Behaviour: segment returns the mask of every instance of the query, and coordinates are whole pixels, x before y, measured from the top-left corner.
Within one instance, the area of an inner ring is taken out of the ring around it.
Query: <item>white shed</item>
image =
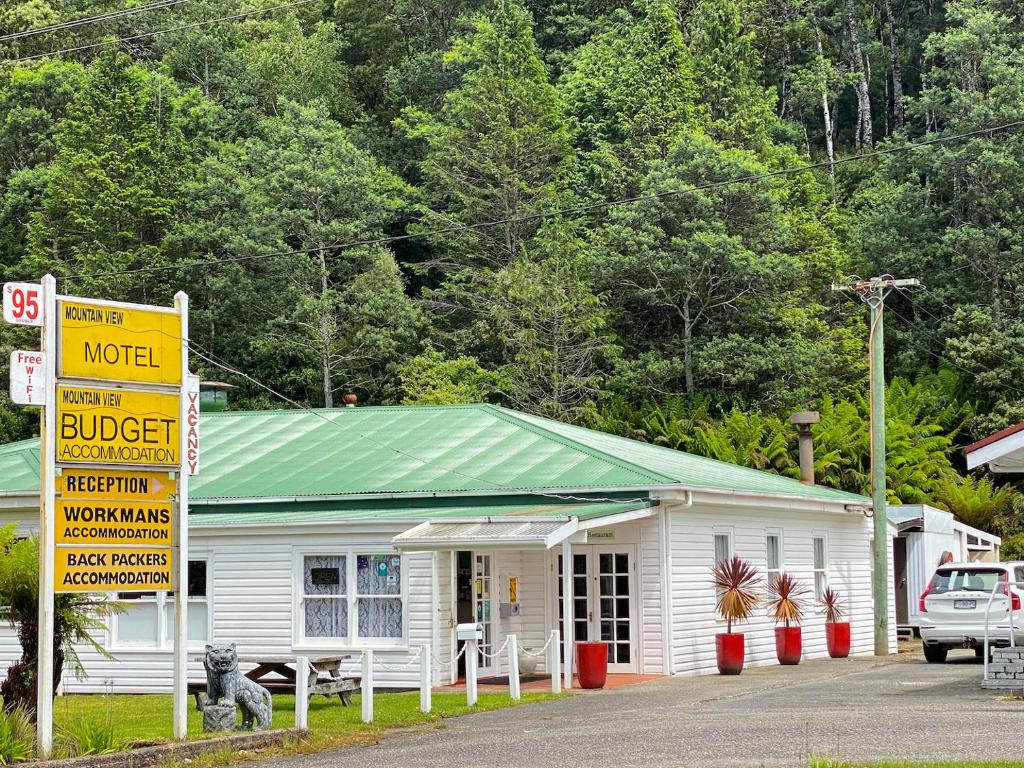
[[[514,632],[526,647],[541,648],[568,606],[575,638],[607,640],[611,673],[704,674],[715,670],[714,634],[725,629],[715,615],[711,570],[717,559],[736,553],[762,571],[793,572],[814,594],[831,585],[842,594],[852,622],[853,654],[873,653],[870,499],[488,405],[204,413],[202,474],[193,480],[190,519],[190,636],[197,654],[208,641],[236,641],[242,655],[326,654],[367,647],[389,652],[376,678],[384,685],[414,686],[417,672],[410,649],[429,642],[437,656],[436,683],[459,674],[454,625],[469,618],[485,624],[484,651],[493,652]],[[117,659],[115,663],[82,648],[88,680],[65,678],[67,691],[168,692],[171,679],[170,600],[158,593],[132,597],[129,612],[113,619],[102,641]],[[0,448],[0,524],[14,520],[25,530],[35,529],[38,504],[38,442],[29,441]],[[763,613],[747,625],[747,665],[776,664],[772,623]],[[823,619],[813,612],[804,625],[804,656],[827,656]],[[20,652],[12,632],[0,628],[0,673]],[[562,553],[571,554],[573,595],[561,594]],[[487,663],[483,675],[505,672],[501,656]],[[202,679],[199,664],[191,664],[190,679]],[[895,652],[895,621],[889,647]]]
[[[919,624],[918,601],[938,566],[943,562],[992,561],[999,561],[1000,538],[957,521],[951,513],[925,505],[887,505],[890,532],[893,537],[893,579],[896,602],[896,621],[900,628],[916,628]]]

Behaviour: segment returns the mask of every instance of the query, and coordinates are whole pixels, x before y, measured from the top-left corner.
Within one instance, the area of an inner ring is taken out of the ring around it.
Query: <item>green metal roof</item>
[[[209,413],[201,417],[201,473],[191,481],[190,494],[194,503],[262,499],[293,500],[390,494],[451,493],[576,492],[607,495],[630,489],[641,491],[667,485],[758,494],[776,494],[831,501],[865,503],[862,497],[774,475],[488,405],[394,406],[332,409]],[[38,441],[27,441],[0,449],[0,491],[35,491],[38,487]]]
[[[870,501],[864,497],[822,486],[807,486],[791,478],[658,446],[523,413],[504,411],[519,420],[557,434],[565,439],[643,467],[675,482],[689,487],[763,494],[776,494],[797,495],[820,499],[862,503]]]
[[[39,492],[40,468],[40,452],[38,440],[28,440],[0,446],[0,493],[9,492]]]

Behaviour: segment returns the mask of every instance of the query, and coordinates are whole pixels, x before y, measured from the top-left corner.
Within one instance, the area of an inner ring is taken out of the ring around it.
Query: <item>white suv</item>
[[[1021,584],[1019,592],[1024,592],[1024,562],[997,563],[968,562],[947,564],[939,567],[919,601],[920,633],[924,643],[924,655],[929,663],[943,663],[951,648],[973,648],[979,657],[983,654],[986,610],[994,588],[995,594],[989,613],[989,645],[994,646],[1008,646],[1012,619],[1015,644],[1024,646],[1024,617],[1021,613],[1021,597],[1013,583]]]

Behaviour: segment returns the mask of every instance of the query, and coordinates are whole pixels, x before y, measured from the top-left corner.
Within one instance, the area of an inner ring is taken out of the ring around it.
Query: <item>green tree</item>
[[[945,479],[937,485],[933,494],[933,501],[939,506],[954,514],[958,520],[976,528],[988,531],[995,531],[998,520],[1011,510],[1015,499],[1019,494],[1011,485],[995,486],[991,478],[966,476]]]
[[[574,53],[559,84],[578,138],[582,176],[582,191],[599,196],[618,197],[635,193],[653,161],[666,159],[670,145],[685,132],[696,130],[706,121],[706,107],[699,104],[691,54],[686,45],[674,6],[666,0],[639,0],[630,13],[620,11],[611,15],[604,31]]]
[[[37,275],[51,270],[59,279],[78,274],[100,274],[169,264],[162,240],[181,208],[181,186],[190,173],[190,154],[178,124],[176,110],[177,88],[165,78],[132,64],[126,55],[108,51],[88,69],[83,87],[74,97],[56,131],[56,157],[49,166],[40,205],[29,218],[27,268]],[[74,281],[73,288],[93,295],[150,302],[170,299],[163,280],[151,276],[112,275]]]
[[[331,119],[323,105],[307,107],[281,102],[281,116],[262,119],[257,134],[240,145],[225,145],[217,157],[209,159],[188,195],[193,202],[189,225],[176,232],[177,248],[244,260],[220,272],[199,274],[195,293],[217,312],[200,314],[196,319],[198,341],[232,360],[242,359],[281,382],[294,397],[332,407],[337,391],[359,390],[372,399],[378,396],[416,344],[418,314],[405,293],[403,279],[391,252],[376,244],[348,245],[380,237],[404,204],[405,186],[352,143],[345,128]],[[246,263],[244,257],[275,252],[286,255]],[[226,307],[238,309],[235,317]]]
[[[39,634],[38,624],[39,542],[35,537],[17,538],[15,525],[0,526],[0,602],[7,610],[6,618],[17,631],[22,651],[21,660],[9,666],[0,690],[4,710],[22,707],[32,714],[36,711],[37,693],[36,688]],[[85,673],[75,650],[75,643],[85,642],[106,658],[114,659],[94,638],[94,634],[107,626],[103,620],[124,609],[121,604],[111,601],[109,596],[78,593],[65,593],[55,595],[53,645],[54,692],[58,689],[66,661],[77,676],[84,677]]]
[[[444,61],[462,73],[458,86],[446,94],[438,116],[413,108],[406,110],[400,123],[411,136],[425,142],[426,156],[419,168],[423,189],[431,205],[422,222],[427,229],[502,221],[497,226],[483,226],[431,238],[444,253],[434,264],[446,272],[465,266],[499,268],[523,254],[539,225],[539,219],[519,220],[556,206],[563,198],[563,188],[572,165],[569,131],[562,114],[562,104],[549,78],[532,35],[530,14],[512,0],[501,0],[489,16],[475,16],[471,33],[455,41]]]
[[[430,348],[410,359],[400,370],[404,404],[443,405],[490,402],[508,385],[499,372],[485,370],[474,357],[462,356],[449,358],[436,349]]]
[[[775,96],[760,84],[761,63],[756,49],[753,30],[744,27],[743,13],[747,0],[699,0],[688,19],[695,74],[701,100],[710,107],[712,122],[710,129],[713,136],[728,145],[764,150],[770,142],[769,133],[775,121],[774,106]]]

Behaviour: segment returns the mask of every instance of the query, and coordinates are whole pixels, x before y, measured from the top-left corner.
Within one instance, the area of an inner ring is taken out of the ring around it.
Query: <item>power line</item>
[[[918,309],[940,324],[946,321],[939,317],[915,301],[912,306]],[[1020,365],[1020,361],[1014,361],[997,354],[992,356],[1004,363],[1011,366],[1016,366]],[[955,313],[958,309],[951,306],[940,299],[937,300],[939,304],[951,312]],[[910,294],[897,287],[900,293],[910,298]],[[900,319],[909,324],[914,324],[913,321],[907,320],[901,317]],[[934,338],[939,339],[934,334],[930,334]],[[923,331],[928,332],[926,328],[922,328]],[[952,318],[945,318],[947,320]]]
[[[180,4],[189,2],[192,0],[157,0],[146,5],[122,9],[54,24],[46,26],[8,34],[0,36],[0,42],[7,42],[77,27],[99,22],[121,18],[152,10],[160,10]]]
[[[268,13],[304,5],[316,0],[297,0],[293,2],[268,8],[259,9],[182,25],[100,42],[38,54],[5,60],[8,63],[24,62],[61,54],[70,53],[152,37],[163,34],[197,28],[225,21],[235,20],[258,14]]]
[[[447,466],[438,462],[420,457],[395,447],[357,430],[356,435],[385,449],[426,466],[433,466],[475,482],[497,485],[505,490],[512,491],[522,495],[535,496],[563,501],[570,501],[586,503],[650,503],[650,498],[634,498],[626,499],[585,497],[563,494],[548,493],[509,486],[493,480],[487,480]],[[340,424],[320,411],[304,405],[264,384],[248,374],[217,359],[216,355],[190,339],[186,341],[190,351],[206,362],[226,372],[237,376],[264,390],[276,398],[298,409],[311,414],[337,428],[341,428]]]
[[[440,228],[348,242],[328,246],[204,260],[181,264],[141,267],[111,272],[71,275],[63,279],[84,279],[133,275],[195,268],[305,254],[320,251],[336,252],[364,246],[383,245],[409,240],[540,220],[576,213],[582,213],[635,203],[669,198],[688,193],[718,189],[737,184],[748,183],[826,168],[852,162],[905,152],[924,147],[951,142],[975,136],[1006,131],[1024,126],[1024,119],[999,125],[853,155],[830,162],[824,161],[692,186],[685,188],[597,202],[477,223],[456,225]]]
[[[977,373],[956,363],[919,342],[911,335],[908,339],[911,344],[940,361],[976,379]],[[909,320],[887,306],[887,311],[899,319],[904,323],[910,332],[921,332],[938,341],[938,337]],[[1001,387],[1024,397],[1024,391],[1007,384],[1000,384]],[[1004,359],[1003,361],[1012,365],[1016,364]]]

